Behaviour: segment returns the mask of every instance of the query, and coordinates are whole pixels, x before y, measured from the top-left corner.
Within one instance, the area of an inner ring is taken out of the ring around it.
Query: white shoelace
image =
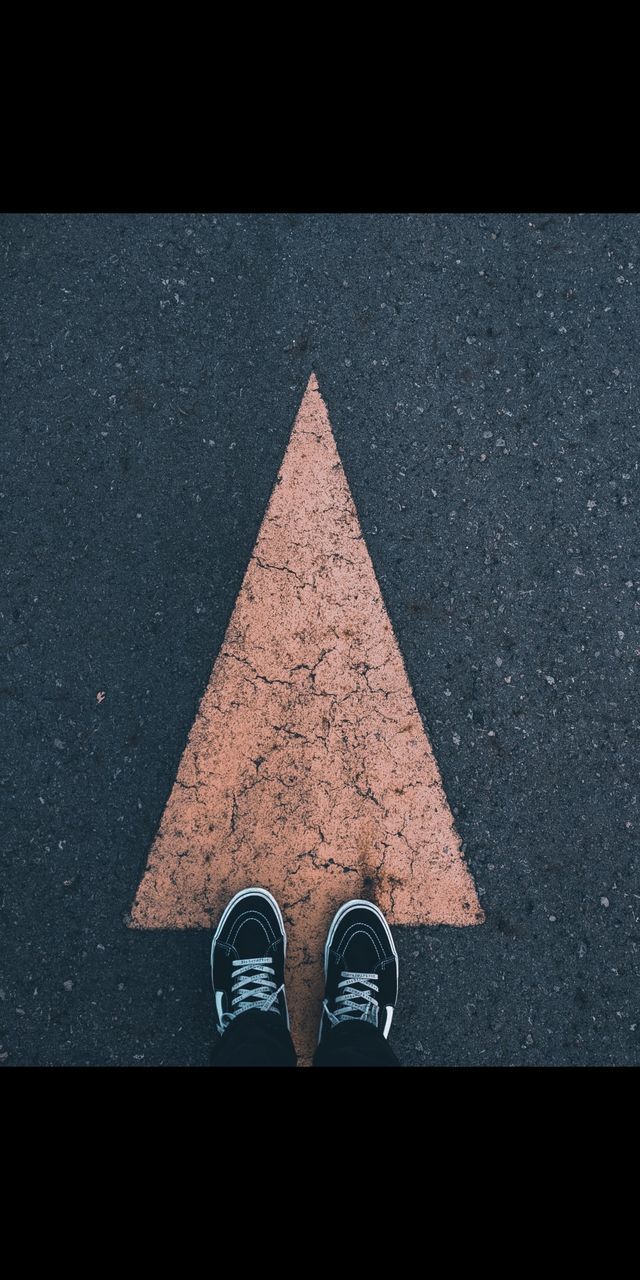
[[[332,1025],[347,1020],[362,1020],[378,1025],[378,1013],[379,1005],[377,997],[378,987],[378,975],[343,971],[337,989],[344,988],[341,994],[336,997],[334,1013],[330,1011],[325,999],[324,1008]]]
[[[230,1021],[245,1011],[257,1009],[279,1013],[278,1009],[271,1009],[285,985],[276,988],[272,961],[267,957],[234,960],[232,964],[235,980],[232,985],[232,995],[231,1010],[224,1013],[221,1020],[223,1029],[227,1027]]]

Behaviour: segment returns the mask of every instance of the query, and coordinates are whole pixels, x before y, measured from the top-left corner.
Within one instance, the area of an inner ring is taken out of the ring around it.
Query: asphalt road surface
[[[391,1043],[409,1065],[601,1065],[638,1063],[638,927],[640,567],[639,490],[640,218],[628,215],[138,215],[5,215],[0,221],[2,472],[2,845],[0,879],[0,1064],[206,1064],[214,1034],[207,931],[133,931],[126,922],[198,705],[223,637],[309,375],[316,372],[366,539],[487,920],[481,927],[397,928],[402,988]]]

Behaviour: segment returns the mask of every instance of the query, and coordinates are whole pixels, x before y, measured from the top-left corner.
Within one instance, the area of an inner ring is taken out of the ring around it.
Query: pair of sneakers
[[[257,1009],[281,1017],[289,1025],[284,979],[286,948],[286,934],[282,914],[275,898],[266,890],[253,887],[237,893],[224,911],[212,942],[211,967],[219,1033],[223,1034],[233,1020],[244,1012]],[[347,1020],[370,1022],[388,1037],[398,992],[398,957],[387,921],[377,906],[367,900],[353,899],[337,910],[329,929],[324,954],[325,990],[318,1040],[319,1045],[332,1026]]]

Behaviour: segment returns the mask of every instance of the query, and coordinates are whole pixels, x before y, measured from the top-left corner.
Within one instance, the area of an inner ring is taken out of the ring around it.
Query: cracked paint
[[[324,942],[332,914],[349,897],[372,897],[394,924],[481,924],[483,915],[365,543],[316,378],[311,375],[223,643],[189,737],[131,912],[132,928],[213,928],[231,895],[250,884],[266,887],[278,898],[288,931],[287,988],[293,1036],[302,1063],[311,1061],[322,1002]]]

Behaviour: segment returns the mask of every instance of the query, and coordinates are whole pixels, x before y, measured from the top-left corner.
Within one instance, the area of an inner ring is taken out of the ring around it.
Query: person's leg
[[[289,1029],[289,1020],[284,987],[284,968],[286,949],[286,938],[282,916],[276,900],[266,890],[251,888],[236,894],[223,914],[213,939],[211,953],[211,972],[220,1038],[212,1050],[210,1066],[296,1066],[296,1056]]]
[[[349,1020],[332,1028],[324,1034],[314,1056],[313,1065],[321,1067],[330,1066],[397,1067],[401,1065],[393,1050],[379,1029],[362,1021]]]
[[[389,927],[381,910],[369,901],[352,900],[338,910],[329,929],[325,951],[325,991],[319,1041],[314,1057],[314,1066],[401,1066],[387,1041],[398,992],[398,957]]]
[[[283,1018],[268,1017],[262,1010],[253,1010],[244,1013],[233,1021],[223,1035],[219,1037],[211,1052],[210,1065],[217,1067],[272,1066],[295,1067],[296,1055],[289,1029]]]

